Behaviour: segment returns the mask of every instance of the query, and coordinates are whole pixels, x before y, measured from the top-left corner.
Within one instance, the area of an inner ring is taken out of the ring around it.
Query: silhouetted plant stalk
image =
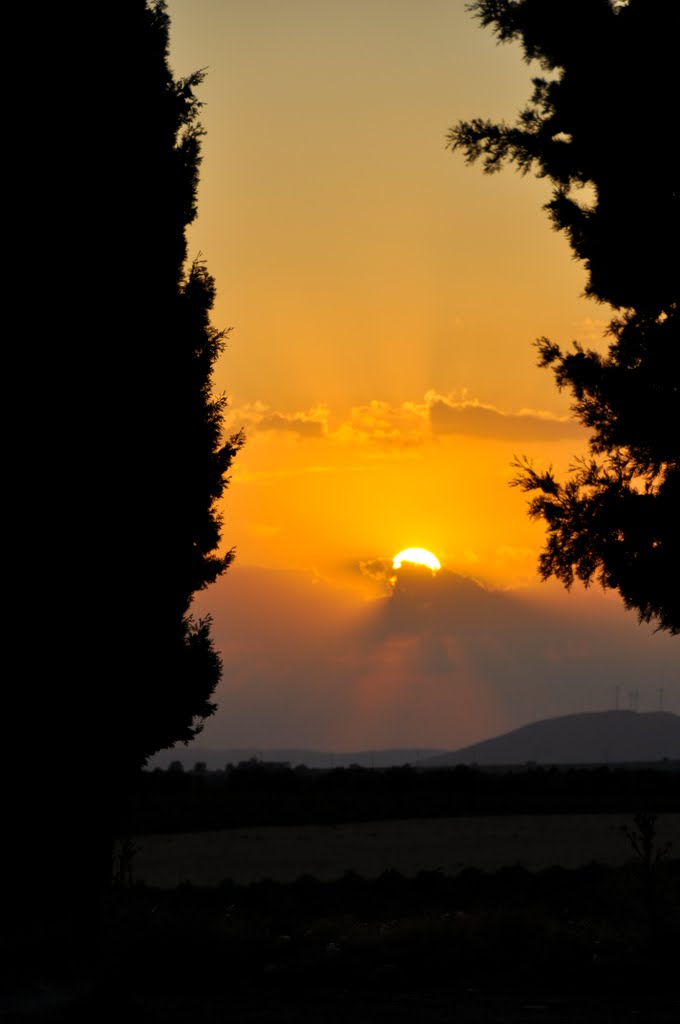
[[[131,837],[125,836],[118,839],[116,844],[112,861],[112,885],[114,889],[132,888],[134,881],[133,866],[135,857],[140,851],[140,847],[135,844]]]
[[[621,830],[626,837],[633,851],[637,865],[641,871],[644,896],[644,909],[649,939],[653,943],[659,939],[659,930],[664,913],[661,902],[660,867],[669,854],[673,844],[669,840],[661,845],[657,840],[657,816],[645,811],[640,811],[634,815],[632,826],[621,826]]]

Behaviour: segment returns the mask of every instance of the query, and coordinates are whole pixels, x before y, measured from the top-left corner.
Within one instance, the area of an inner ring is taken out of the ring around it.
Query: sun
[[[426,549],[414,547],[405,549],[393,557],[393,569],[399,569],[402,565],[402,563],[407,562],[425,566],[430,569],[433,573],[439,571],[442,565],[434,554]]]

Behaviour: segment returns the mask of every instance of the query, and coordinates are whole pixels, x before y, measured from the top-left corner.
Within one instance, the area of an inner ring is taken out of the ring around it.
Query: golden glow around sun
[[[441,567],[440,563],[435,555],[425,548],[406,548],[393,557],[393,569],[399,569],[402,565],[402,563],[407,562],[426,566],[433,572],[438,571]]]

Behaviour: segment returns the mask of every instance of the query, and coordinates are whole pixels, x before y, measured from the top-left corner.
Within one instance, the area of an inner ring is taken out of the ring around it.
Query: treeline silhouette
[[[251,760],[210,773],[199,763],[192,772],[174,768],[144,772],[126,813],[122,830],[128,834],[193,831],[249,826],[323,824],[370,820],[499,814],[634,813],[642,809],[656,813],[680,812],[680,762],[661,762],[659,768],[608,766],[564,769],[530,766],[523,770],[492,771],[470,766],[422,770],[407,765],[380,770],[354,766],[321,771]]]

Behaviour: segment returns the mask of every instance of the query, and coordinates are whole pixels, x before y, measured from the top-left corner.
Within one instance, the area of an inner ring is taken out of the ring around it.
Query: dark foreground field
[[[677,974],[680,961],[680,860],[649,867],[633,862],[617,867],[593,864],[576,869],[554,868],[531,872],[517,865],[491,873],[468,868],[453,877],[425,871],[410,879],[391,871],[369,881],[351,873],[326,883],[307,877],[292,883],[266,882],[199,887],[186,884],[168,890],[138,885],[112,889],[105,937],[98,959],[97,988],[78,1009],[72,1002],[60,1016],[53,1010],[58,997],[70,998],[68,952],[54,949],[54,977],[45,977],[0,1019],[35,1018],[41,1000],[52,1003],[51,1021],[148,1021],[154,1024],[237,1022],[391,1022],[577,1022],[636,1021],[642,1024],[674,1024],[680,1017],[680,998]]]
[[[364,822],[345,822],[332,825],[269,826],[186,833],[153,834],[133,837],[133,879],[168,889],[187,881],[200,886],[215,886],[227,878],[244,884],[267,879],[289,883],[306,874],[321,880],[334,880],[351,870],[365,878],[375,878],[387,870],[395,870],[410,878],[422,871],[439,871],[452,876],[470,866],[489,872],[515,863],[534,871],[553,866],[576,868],[592,862],[612,866],[627,864],[633,852],[623,830],[632,826],[632,816],[624,814],[528,814],[438,818],[413,818]],[[680,851],[680,813],[662,815],[655,821],[655,843],[658,848],[670,844],[672,851]]]
[[[49,934],[34,936],[23,976],[12,975],[4,951],[0,951],[3,996],[0,1020],[118,1024],[263,1024],[388,1022],[392,1024],[549,1024],[676,1024],[680,1017],[680,796],[677,773],[527,773],[502,777],[455,771],[440,776],[355,772],[302,776],[250,767],[221,777],[149,776],[128,818],[107,907],[104,935],[85,964]],[[636,808],[647,806],[656,813],[635,817]],[[639,827],[651,824],[646,848]]]

